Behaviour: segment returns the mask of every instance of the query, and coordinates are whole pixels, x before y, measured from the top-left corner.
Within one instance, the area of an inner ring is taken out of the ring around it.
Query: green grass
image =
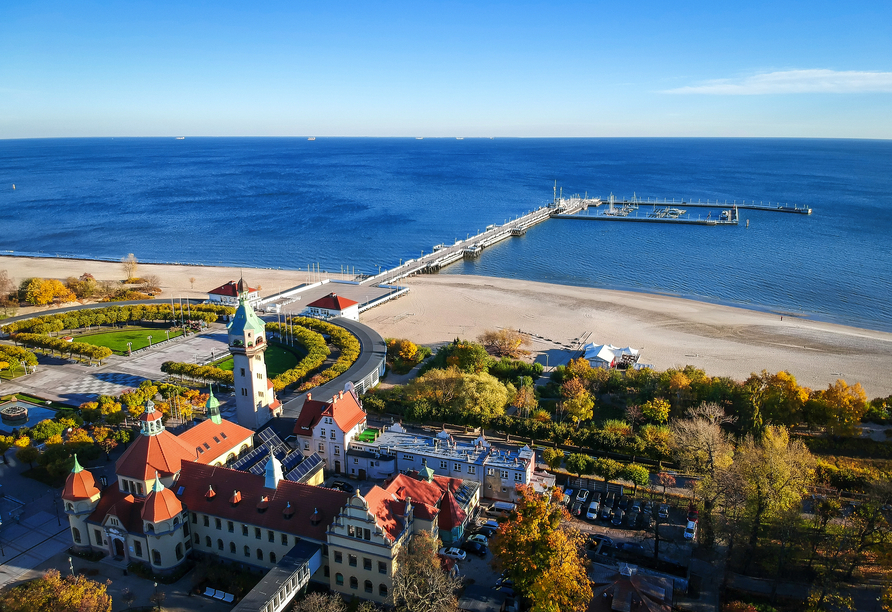
[[[131,342],[133,351],[148,347],[149,343],[147,337],[151,335],[153,345],[167,339],[166,330],[158,328],[130,328],[122,330],[74,337],[76,341],[109,348],[117,354],[126,355],[128,350],[127,343]],[[182,335],[182,330],[170,330],[170,339]]]
[[[24,394],[18,393],[14,396],[21,400],[41,405],[43,407],[58,410],[74,410],[73,406],[63,404],[56,402],[51,402],[48,406],[46,403],[47,400]]]
[[[303,357],[305,353],[296,348],[269,343],[264,356],[267,369],[267,377],[272,378],[294,367]],[[233,357],[230,357],[214,364],[218,368],[228,371],[232,371],[234,367]]]

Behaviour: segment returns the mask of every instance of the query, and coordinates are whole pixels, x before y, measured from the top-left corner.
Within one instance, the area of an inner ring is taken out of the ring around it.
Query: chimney
[[[314,511],[310,518],[311,525],[316,526],[320,523],[322,519],[321,515],[318,510],[318,508],[314,508]]]

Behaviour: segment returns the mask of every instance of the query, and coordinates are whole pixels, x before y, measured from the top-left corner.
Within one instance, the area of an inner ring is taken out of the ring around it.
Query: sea
[[[617,139],[407,138],[168,138],[41,139],[0,141],[0,254],[116,260],[132,252],[140,261],[193,264],[374,273],[553,201],[555,185],[563,193],[602,197],[775,203],[812,207],[812,216],[743,210],[739,226],[727,227],[591,222],[552,219],[484,251],[479,259],[456,263],[440,273],[490,276],[671,295],[892,332],[892,140],[637,138]],[[705,216],[709,210],[691,208],[691,216]]]

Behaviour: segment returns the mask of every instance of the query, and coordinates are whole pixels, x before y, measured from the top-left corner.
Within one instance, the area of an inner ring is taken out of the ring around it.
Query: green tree
[[[633,483],[634,487],[634,494],[637,494],[637,488],[640,486],[646,486],[650,481],[650,473],[647,468],[639,464],[627,464],[622,471],[622,478]]]
[[[664,423],[668,420],[671,406],[667,401],[661,398],[657,398],[655,399],[644,403],[641,407],[643,415],[650,420],[659,423]]]
[[[567,457],[566,462],[567,469],[572,473],[576,474],[580,477],[584,474],[592,474],[595,467],[595,460],[588,455],[580,453],[574,453]]]
[[[556,470],[560,468],[563,463],[565,453],[561,449],[555,448],[546,448],[543,452],[543,459],[545,462],[551,469]]]
[[[619,477],[623,470],[623,466],[620,462],[607,458],[597,458],[594,462],[592,473],[604,479],[605,484]]]
[[[16,459],[21,462],[29,464],[29,468],[33,470],[33,463],[40,457],[40,453],[36,447],[30,445],[20,449],[16,453]]]

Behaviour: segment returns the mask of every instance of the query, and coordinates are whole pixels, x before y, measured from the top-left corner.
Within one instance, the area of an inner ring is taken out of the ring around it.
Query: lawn
[[[133,351],[148,347],[149,343],[148,336],[152,336],[152,345],[167,339],[166,330],[162,328],[129,328],[117,331],[106,332],[74,337],[75,341],[109,348],[117,354],[126,355],[128,350],[127,343],[131,342]],[[182,329],[170,330],[170,339],[182,335]]]
[[[267,376],[271,378],[276,376],[292,368],[305,356],[305,352],[296,347],[286,347],[282,345],[269,343],[265,352],[265,361],[267,369]],[[228,371],[232,371],[234,366],[232,357],[230,357],[214,364],[218,368]]]

